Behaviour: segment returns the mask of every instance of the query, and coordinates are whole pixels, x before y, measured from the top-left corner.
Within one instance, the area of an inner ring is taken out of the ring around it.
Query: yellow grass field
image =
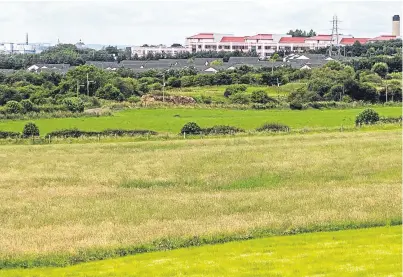
[[[232,233],[246,234],[266,230],[276,233],[297,232],[301,229],[342,228],[349,225],[358,226],[383,225],[401,221],[401,130],[278,136],[154,142],[57,145],[1,146],[0,157],[0,260],[22,257],[34,257],[61,253],[72,255],[81,250],[132,246],[149,243],[161,238],[173,237],[209,236]]]

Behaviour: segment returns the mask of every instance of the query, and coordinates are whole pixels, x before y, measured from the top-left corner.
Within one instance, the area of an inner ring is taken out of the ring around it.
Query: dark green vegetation
[[[255,68],[245,65],[239,66],[232,70],[222,70],[214,74],[200,74],[192,67],[180,69],[170,69],[165,71],[151,70],[143,72],[135,72],[126,68],[121,68],[115,71],[109,71],[86,65],[81,65],[69,70],[65,76],[55,73],[32,73],[21,71],[8,75],[0,74],[0,116],[6,119],[8,115],[64,111],[79,113],[86,108],[100,107],[108,101],[118,102],[127,101],[135,105],[140,105],[140,97],[146,94],[162,95],[164,80],[166,80],[166,94],[175,93],[181,88],[226,86],[221,99],[203,95],[195,98],[197,102],[205,104],[228,103],[262,109],[288,106],[294,109],[330,107],[342,102],[364,101],[370,103],[380,103],[401,101],[402,97],[401,83],[402,57],[399,52],[388,55],[381,55],[345,60],[344,62],[330,61],[321,68],[309,70],[294,69],[290,67],[270,67]],[[289,88],[287,97],[274,97],[266,92],[266,88],[281,85],[278,89],[285,85],[295,83],[304,85]],[[46,52],[42,55],[67,55],[74,50],[61,46]],[[246,92],[249,86],[258,87],[254,91]],[[103,51],[116,51],[111,48]],[[91,82],[87,84],[87,76]]]

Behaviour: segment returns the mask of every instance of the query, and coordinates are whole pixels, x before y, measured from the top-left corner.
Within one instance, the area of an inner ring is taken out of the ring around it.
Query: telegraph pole
[[[81,84],[80,86],[79,81],[80,80],[77,80],[76,95],[78,98],[79,96],[79,89],[80,87],[84,87],[86,85]]]
[[[96,83],[96,82],[92,80],[91,82],[89,79],[89,75],[87,72],[86,78],[87,82],[86,80],[87,92],[87,96],[89,96],[89,87],[90,83]]]

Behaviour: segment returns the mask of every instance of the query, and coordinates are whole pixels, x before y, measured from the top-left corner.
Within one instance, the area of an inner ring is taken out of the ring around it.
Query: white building
[[[132,46],[131,49],[131,54],[133,58],[136,54],[139,57],[144,57],[148,55],[150,53],[156,55],[154,54],[159,54],[164,55],[169,54],[173,56],[173,57],[180,53],[187,52],[189,51],[184,47],[168,47],[164,45],[160,45],[158,46]]]

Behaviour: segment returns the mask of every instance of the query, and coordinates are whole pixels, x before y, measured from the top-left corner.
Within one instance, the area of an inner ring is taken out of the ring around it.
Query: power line
[[[339,41],[339,22],[341,22],[336,15],[333,16],[332,25],[332,30],[330,47],[328,51],[328,55],[330,56],[335,55],[339,57],[340,55],[341,57],[341,53]],[[336,46],[336,51],[333,51],[334,46]]]

